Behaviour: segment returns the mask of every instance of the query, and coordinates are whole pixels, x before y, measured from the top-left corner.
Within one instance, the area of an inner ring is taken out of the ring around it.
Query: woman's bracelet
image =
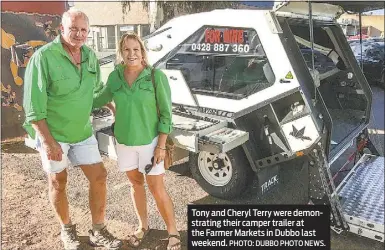
[[[156,148],[158,148],[162,150],[166,150],[166,148],[163,148],[157,145]]]

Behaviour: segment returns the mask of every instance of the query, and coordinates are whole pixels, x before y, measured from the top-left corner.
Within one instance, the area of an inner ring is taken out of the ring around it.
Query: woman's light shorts
[[[158,137],[155,137],[153,141],[149,145],[133,146],[127,146],[123,144],[116,143],[116,150],[118,162],[119,171],[123,172],[130,171],[136,169],[141,173],[145,174],[145,167],[147,164],[151,164],[151,159],[154,155],[154,151],[157,145]],[[147,175],[160,175],[165,173],[164,160],[158,164],[157,163]]]

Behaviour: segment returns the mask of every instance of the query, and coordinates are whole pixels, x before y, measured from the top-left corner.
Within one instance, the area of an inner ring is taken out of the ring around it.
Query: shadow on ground
[[[24,139],[18,139],[20,140],[5,141],[1,142],[1,149],[2,153],[15,153],[30,154],[34,154],[38,152],[26,146],[25,147]]]
[[[121,250],[137,249],[138,250],[166,250],[167,248],[168,241],[167,236],[168,236],[167,231],[163,230],[151,229],[151,230],[146,238],[140,246],[140,247],[135,248],[129,247],[128,240],[123,240],[123,246]],[[79,239],[80,240],[82,245],[82,249],[87,250],[98,250],[105,249],[102,247],[94,247],[89,244],[89,237],[87,236],[80,236]],[[187,249],[187,244],[186,246],[187,238],[187,232],[185,231],[180,231],[182,245],[182,249]]]

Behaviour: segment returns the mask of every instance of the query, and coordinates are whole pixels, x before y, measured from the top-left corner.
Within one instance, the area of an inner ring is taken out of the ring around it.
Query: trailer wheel
[[[189,164],[192,175],[199,185],[208,193],[213,196],[224,199],[230,199],[239,195],[244,191],[252,176],[252,171],[244,153],[241,147],[238,147],[226,153],[216,154],[204,151],[199,152],[198,154],[194,153],[190,153],[189,158]]]

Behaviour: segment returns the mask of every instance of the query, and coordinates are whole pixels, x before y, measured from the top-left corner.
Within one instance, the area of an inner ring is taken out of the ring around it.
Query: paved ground
[[[24,147],[22,142],[2,143],[2,249],[52,249],[50,250],[61,249],[58,234],[58,225],[48,203],[46,178],[41,169],[39,157],[34,151]],[[284,187],[272,198],[262,200],[256,197],[255,189],[250,188],[243,197],[233,201],[225,201],[210,196],[200,188],[192,178],[186,164],[179,164],[166,173],[166,185],[174,201],[178,228],[180,229],[183,237],[184,249],[186,249],[187,204],[260,204],[273,202],[278,200],[282,203],[288,203],[293,198],[286,195]],[[107,218],[109,227],[114,234],[124,240],[134,228],[136,223],[132,203],[129,197],[129,188],[128,183],[124,175],[118,172],[114,161],[104,158],[106,167],[108,171],[108,207]],[[86,180],[79,169],[72,169],[69,173],[69,182],[68,193],[71,206],[71,213],[73,217],[73,222],[79,224],[79,232],[82,237],[82,241],[87,242],[87,231],[90,225],[90,214],[88,208],[87,194],[88,188]],[[332,250],[339,250],[371,250],[383,249],[385,244],[350,234],[337,235],[332,231]],[[149,215],[151,227],[155,229],[151,234],[150,240],[143,245],[140,249],[149,249],[155,247],[166,234],[165,227],[155,207],[154,201],[150,196],[149,201]],[[370,126],[377,129],[384,130],[384,91],[375,88],[374,93],[374,113],[376,117],[376,124]],[[384,146],[384,134],[375,136],[378,143]],[[295,180],[287,185],[300,185]],[[94,249],[85,244],[84,249]],[[291,176],[287,172],[287,179]]]

